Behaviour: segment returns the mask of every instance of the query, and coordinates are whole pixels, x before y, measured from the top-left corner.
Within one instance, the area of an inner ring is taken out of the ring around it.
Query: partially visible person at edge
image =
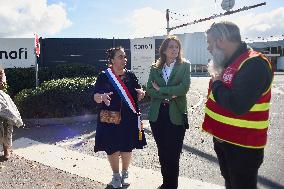
[[[181,53],[181,44],[179,39],[175,36],[168,36],[162,43],[159,50],[160,57],[151,67],[146,91],[151,98],[151,103],[148,115],[152,132],[158,149],[159,160],[161,167],[161,172],[163,179],[163,184],[158,188],[165,189],[173,189],[178,188],[179,165],[179,161],[186,129],[183,120],[183,116],[187,111],[187,102],[186,95],[190,86],[190,64],[183,59]]]
[[[97,123],[94,152],[102,151],[106,152],[113,174],[111,184],[113,188],[119,188],[125,185],[129,185],[129,174],[128,169],[131,161],[132,151],[134,149],[142,149],[146,144],[146,142],[142,126],[140,121],[138,101],[142,100],[144,98],[145,94],[138,82],[138,80],[134,73],[126,69],[125,68],[127,60],[125,52],[122,47],[112,48],[107,51],[107,56],[110,66],[108,69],[100,73],[96,81],[94,95],[95,102],[100,103]],[[120,175],[119,168],[119,160],[120,156],[122,163],[122,170]]]
[[[6,78],[4,70],[1,66],[0,69],[0,140],[3,146],[4,155],[0,157],[2,158],[1,159],[5,161],[9,159],[11,151],[12,143],[13,126],[17,126],[18,127],[23,126],[23,122],[21,118],[20,114],[16,106],[8,94],[7,94],[3,91],[5,88],[6,82]]]
[[[208,96],[205,109],[205,118],[202,126],[203,130],[213,135],[214,149],[217,155],[220,167],[221,173],[225,180],[226,189],[257,189],[257,180],[258,170],[263,161],[264,154],[264,150],[267,140],[267,135],[269,112],[269,107],[271,96],[271,88],[273,77],[273,71],[272,64],[266,56],[248,47],[246,43],[241,41],[240,31],[237,25],[231,22],[224,21],[219,23],[215,23],[206,31],[207,35],[208,51],[212,54],[213,62],[209,63],[208,70],[212,77],[209,85]]]

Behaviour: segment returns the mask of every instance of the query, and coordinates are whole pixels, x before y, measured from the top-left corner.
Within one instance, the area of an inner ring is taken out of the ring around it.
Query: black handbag
[[[188,114],[187,113],[183,113],[183,119],[182,119],[184,127],[186,128],[184,129],[189,129],[189,128]]]
[[[185,129],[189,129],[189,125],[188,116],[187,112],[182,113],[179,108],[177,103],[175,100],[178,109],[182,114],[182,123]]]

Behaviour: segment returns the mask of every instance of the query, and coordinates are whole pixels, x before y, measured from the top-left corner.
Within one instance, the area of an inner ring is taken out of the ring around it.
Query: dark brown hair
[[[107,57],[106,56],[109,65],[112,65],[112,61],[110,60],[114,59],[116,52],[121,50],[124,51],[124,48],[120,46],[118,47],[111,48],[106,51]]]

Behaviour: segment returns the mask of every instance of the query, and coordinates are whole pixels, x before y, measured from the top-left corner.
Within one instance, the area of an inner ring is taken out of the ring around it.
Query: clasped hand
[[[155,90],[159,91],[160,89],[159,85],[157,84],[155,80],[153,82],[152,80],[152,85]]]
[[[157,85],[156,81],[152,81],[152,85],[155,90],[158,91],[160,90],[160,88],[158,84]],[[172,99],[178,97],[176,95],[172,95]]]
[[[214,75],[211,76],[212,82],[219,80],[222,80],[222,76],[220,75],[216,75],[218,74]]]
[[[144,92],[143,89],[135,89],[137,92],[138,101],[140,101],[144,98],[145,94],[145,90]]]

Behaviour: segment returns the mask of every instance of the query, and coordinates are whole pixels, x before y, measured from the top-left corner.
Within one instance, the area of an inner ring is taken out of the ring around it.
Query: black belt
[[[162,105],[167,105],[171,102],[170,101],[169,99],[163,99],[162,103],[164,104]]]

